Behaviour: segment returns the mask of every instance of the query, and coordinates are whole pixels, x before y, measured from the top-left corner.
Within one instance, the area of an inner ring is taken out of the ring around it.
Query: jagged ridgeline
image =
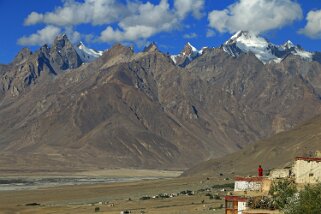
[[[180,54],[173,56],[160,52],[154,43],[139,53],[134,53],[132,49],[118,44],[103,53],[87,48],[83,44],[73,45],[65,35],[58,36],[51,46],[44,46],[34,53],[24,48],[10,64],[0,66],[0,169],[29,169],[72,170],[102,167],[107,168],[122,167],[183,169],[210,158],[220,157],[240,149],[247,145],[289,129],[321,113],[320,89],[321,85],[321,75],[320,53],[310,53],[289,42],[283,45],[277,46],[254,34],[247,32],[239,32],[219,48],[204,48],[199,51],[188,43]],[[265,47],[258,52],[256,47]]]

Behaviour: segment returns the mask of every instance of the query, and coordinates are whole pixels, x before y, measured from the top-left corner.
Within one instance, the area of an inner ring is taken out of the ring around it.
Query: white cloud
[[[29,36],[24,36],[19,39],[18,42],[19,45],[29,45],[33,46],[46,44],[50,44],[59,33],[61,33],[61,29],[57,27],[49,25],[44,28]]]
[[[190,39],[198,37],[197,36],[197,34],[195,33],[191,33],[189,34],[185,34],[182,36],[186,39]]]
[[[124,5],[120,4],[115,0],[86,0],[82,3],[78,2],[74,0],[64,0],[64,6],[56,8],[53,12],[48,12],[44,14],[33,12],[25,19],[24,24],[27,25],[33,25],[38,23],[42,23],[59,26],[69,26],[81,24],[85,23],[89,23],[94,25],[98,25],[111,23],[120,19],[131,11]]]
[[[148,38],[160,32],[167,32],[179,28],[180,24],[180,19],[170,10],[170,6],[167,0],[161,0],[158,5],[154,5],[148,2],[144,4],[138,5],[136,13],[129,16],[120,21],[118,25],[120,29],[114,29],[109,26],[102,32],[99,39],[104,42],[109,42],[132,41],[143,40]]]
[[[36,12],[31,12],[33,13],[29,14],[27,18],[25,19],[24,24],[27,25],[32,25],[37,23],[44,19],[44,15],[40,14]]]
[[[202,11],[204,7],[204,0],[175,0],[174,5],[177,13],[179,17],[184,18],[188,13],[192,12],[192,13],[194,17],[199,19],[200,18],[204,15],[203,11]]]
[[[239,0],[239,1],[231,5],[227,8],[223,10],[215,10],[210,13],[208,17],[209,21],[209,26],[215,29],[220,32],[228,32],[233,33],[239,30],[246,30],[253,31],[258,33],[280,28],[293,22],[302,19],[302,10],[299,4],[294,1],[290,0]]]
[[[299,33],[303,34],[311,38],[321,38],[321,10],[316,10],[318,11],[311,11],[308,13],[306,18],[307,22],[306,26],[303,28],[299,30]]]
[[[71,27],[66,27],[65,30],[64,30],[67,35],[69,40],[73,43],[77,43],[78,42],[81,40],[81,34],[77,31],[76,31]]]
[[[103,32],[102,31],[99,39],[104,42],[112,42],[131,41],[135,41],[140,39],[144,39],[148,38],[155,33],[155,29],[151,27],[145,26],[135,26],[127,27],[125,31],[121,31],[117,29],[115,31],[112,27],[108,26]]]
[[[40,23],[67,28],[76,26],[81,24],[102,25],[107,25],[105,30],[100,33],[98,41],[109,42],[119,41],[118,42],[131,41],[135,42],[146,39],[160,32],[168,32],[182,27],[182,21],[190,14],[197,18],[203,17],[204,0],[174,0],[174,4],[172,8],[167,0],[160,0],[159,4],[154,4],[148,1],[144,3],[138,0],[128,0],[123,3],[116,0],[85,0],[82,2],[75,0],[63,0],[63,5],[50,12],[44,13],[31,12],[23,23],[26,25],[34,25]]]

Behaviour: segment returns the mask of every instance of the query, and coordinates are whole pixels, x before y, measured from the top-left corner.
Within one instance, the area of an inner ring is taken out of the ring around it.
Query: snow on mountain
[[[299,46],[294,44],[289,40],[282,45],[276,45],[271,43],[264,38],[253,32],[247,31],[240,31],[235,34],[221,46],[223,50],[233,57],[237,57],[243,53],[252,53],[264,64],[273,62],[278,63],[280,62],[290,54],[298,56],[307,61],[312,61],[314,57],[315,53],[313,53],[306,51]],[[187,42],[183,49],[179,54],[170,56],[172,60],[175,64],[179,66],[184,67],[192,61],[203,54],[203,53],[208,47],[204,47],[200,50],[196,49],[191,43]],[[81,42],[74,46],[74,47],[83,62],[91,62],[103,55],[103,51],[98,51],[91,49],[87,47]],[[144,51],[150,51],[158,49],[156,43],[152,43],[145,47]]]
[[[204,47],[200,50],[196,49],[192,44],[188,42],[184,47],[184,49],[179,54],[175,55],[171,55],[171,58],[175,64],[176,64],[183,67],[190,63],[192,61],[196,58],[203,54],[204,50],[208,48],[206,47]]]
[[[86,62],[91,62],[95,60],[101,56],[102,56],[103,52],[104,51],[97,51],[93,49],[91,49],[87,47],[81,42],[80,42],[74,47],[76,51],[80,57],[83,62],[88,63]]]
[[[223,50],[234,57],[238,57],[242,53],[247,53],[252,52],[259,60],[265,64],[267,63],[274,62],[278,63],[282,61],[285,57],[291,54],[299,56],[305,60],[311,61],[313,57],[313,53],[305,51],[300,47],[295,45],[290,41],[288,41],[282,45],[275,45],[269,42],[264,38],[255,33],[247,31],[239,31],[234,35],[227,41],[222,45]]]
[[[310,52],[303,50],[301,47],[297,46],[296,46],[289,40],[281,46],[279,46],[279,50],[287,51],[287,50],[291,52],[291,54],[299,56],[304,59],[308,61],[310,61],[314,58],[313,57],[314,54]]]
[[[285,49],[295,48],[296,47],[289,39],[288,41],[284,43],[281,47],[283,47]]]
[[[175,59],[180,55],[172,55],[170,56],[172,60],[174,63],[175,64],[177,64],[177,60]]]
[[[263,38],[258,36],[252,32],[240,31],[234,35],[227,41],[225,42],[223,46],[223,50],[235,57],[239,56],[241,53],[245,53],[252,52],[258,59],[264,63],[268,62],[272,60],[276,60],[279,58],[272,54],[272,52],[269,42]]]

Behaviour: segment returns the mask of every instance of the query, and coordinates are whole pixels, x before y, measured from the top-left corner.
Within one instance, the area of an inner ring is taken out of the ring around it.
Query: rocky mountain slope
[[[213,157],[220,157],[238,150],[251,143],[289,129],[321,113],[320,89],[321,64],[315,61],[308,61],[296,55],[290,54],[280,62],[263,64],[253,53],[240,53],[237,58],[227,54],[223,48],[210,48],[183,67],[176,65],[170,56],[161,53],[153,43],[143,52],[135,54],[132,49],[118,44],[114,46],[93,62],[84,64],[76,50],[65,35],[58,37],[51,47],[44,46],[34,53],[24,48],[10,65],[1,66],[0,89],[0,161],[2,169],[73,170],[94,167],[107,168],[122,167],[183,169]]]
[[[307,156],[314,155],[314,152],[321,149],[320,143],[321,139],[321,116],[318,116],[300,125],[292,130],[280,133],[272,137],[247,146],[241,151],[228,155],[222,158],[210,160],[197,165],[185,172],[184,175],[195,176],[210,176],[217,175],[220,173],[225,173],[237,175],[255,175],[258,165],[261,164],[264,168],[266,170],[291,166],[292,163],[295,157],[302,156]]]
[[[34,53],[32,53],[29,49],[25,48],[21,50],[11,64],[7,65],[5,70],[0,78],[0,101],[1,99],[1,95],[9,94],[12,96],[17,96],[26,90],[30,89],[32,85],[43,82],[47,78],[51,78],[68,69],[78,68],[83,62],[66,35],[65,34],[57,37],[50,49],[47,45],[42,46],[39,50]]]

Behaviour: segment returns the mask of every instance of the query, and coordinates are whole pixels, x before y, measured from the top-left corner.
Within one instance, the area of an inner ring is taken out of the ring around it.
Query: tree
[[[285,214],[320,214],[321,212],[321,184],[317,184],[319,185],[309,185],[305,186],[304,190],[300,191],[297,197],[293,197],[289,204],[287,205],[286,206],[284,210]]]
[[[294,195],[297,191],[296,186],[292,181],[288,180],[282,180],[273,183],[271,188],[270,190],[270,194],[272,197],[272,203],[274,207],[275,208],[280,209],[284,209],[284,208],[290,201]]]

